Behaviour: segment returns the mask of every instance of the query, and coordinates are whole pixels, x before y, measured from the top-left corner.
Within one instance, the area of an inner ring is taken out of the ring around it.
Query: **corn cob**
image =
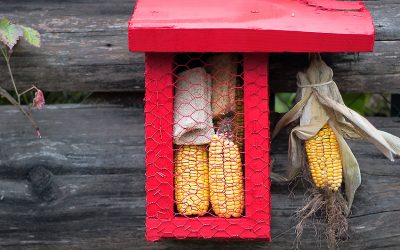
[[[175,198],[178,212],[183,215],[203,215],[208,211],[209,203],[209,191],[208,168],[207,150],[205,146],[193,145],[185,145],[178,148],[175,158]]]
[[[240,217],[243,212],[244,206],[244,194],[242,166],[238,146],[224,135],[218,134],[212,137],[209,149],[209,165],[210,195],[212,208],[216,215],[220,217],[230,218],[231,217]]]
[[[328,188],[333,191],[338,191],[342,183],[342,165],[341,158],[338,141],[331,127],[326,123],[323,128],[313,137],[305,142],[306,148],[306,152],[310,168],[311,175],[314,183],[318,188]]]
[[[234,118],[235,128],[235,141],[238,146],[241,153],[245,152],[244,151],[244,113],[243,92],[243,88],[239,86],[237,86],[236,91],[236,113]]]

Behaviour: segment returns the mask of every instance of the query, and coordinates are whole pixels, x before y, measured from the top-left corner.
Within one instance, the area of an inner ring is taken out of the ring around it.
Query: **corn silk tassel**
[[[276,137],[280,130],[296,121],[300,123],[291,130],[289,139],[288,160],[288,177],[284,178],[273,172],[271,177],[280,181],[284,179],[291,181],[297,176],[306,173],[306,178],[311,179],[313,186],[309,191],[309,199],[304,207],[296,212],[299,220],[296,228],[297,234],[296,247],[299,247],[303,227],[307,219],[316,219],[316,212],[326,216],[326,234],[328,242],[330,248],[336,248],[338,240],[347,234],[347,217],[350,212],[356,190],[361,185],[361,176],[358,162],[344,139],[360,139],[372,143],[390,160],[394,162],[394,155],[400,155],[400,138],[375,128],[369,121],[345,105],[336,84],[332,79],[333,75],[332,69],[328,67],[318,54],[311,54],[311,60],[309,68],[304,72],[298,72],[297,77],[298,90],[297,95],[298,102],[292,109],[285,114],[277,124],[272,134],[272,138]],[[340,188],[344,181],[344,189]],[[341,191],[345,194],[344,198]],[[308,169],[306,157],[308,160]]]

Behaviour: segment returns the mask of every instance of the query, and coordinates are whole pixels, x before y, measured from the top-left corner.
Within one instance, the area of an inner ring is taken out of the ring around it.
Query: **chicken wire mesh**
[[[202,216],[239,217],[243,214],[244,204],[244,191],[242,163],[243,150],[240,146],[244,144],[243,95],[243,82],[241,64],[241,58],[236,54],[226,53],[213,55],[199,54],[183,54],[177,55],[174,73],[175,84],[173,137],[175,146],[175,183],[174,187],[176,207],[176,215],[191,216]]]
[[[159,54],[158,60],[146,60],[146,151],[147,179],[146,183],[147,199],[147,239],[154,240],[165,237],[184,238],[269,238],[269,145],[268,98],[266,72],[261,72],[256,63],[249,63],[245,71],[244,66],[244,56],[239,53],[180,53],[172,55],[166,53],[165,57]],[[246,91],[246,70],[249,71],[247,79],[253,80]],[[169,65],[168,58],[173,61],[169,71],[160,60]],[[245,102],[248,102],[247,113],[245,120]],[[254,156],[247,159],[248,153]]]

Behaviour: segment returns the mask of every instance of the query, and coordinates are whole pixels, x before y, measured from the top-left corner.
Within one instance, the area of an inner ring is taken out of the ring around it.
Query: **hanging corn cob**
[[[242,166],[239,149],[237,145],[230,139],[232,131],[231,129],[232,119],[230,118],[226,118],[221,122],[221,126],[218,133],[212,137],[209,149],[209,170],[210,192],[211,202],[212,208],[216,215],[220,217],[230,218],[231,217],[240,217],[243,212],[244,206],[244,190]]]
[[[306,148],[306,152],[313,182],[317,188],[323,188],[327,187],[332,191],[338,191],[342,183],[342,165],[339,148],[338,142],[334,133],[331,127],[326,123],[323,128],[313,137],[305,141]]]
[[[336,84],[332,79],[333,75],[332,69],[323,62],[319,54],[312,54],[310,66],[305,73],[299,72],[297,76],[298,84],[298,103],[288,112],[282,118],[277,124],[272,134],[273,139],[283,127],[299,119],[299,125],[292,129],[289,140],[289,158],[288,181],[302,173],[306,173],[305,178],[310,174],[314,186],[310,191],[309,200],[302,209],[298,210],[299,223],[296,227],[298,244],[301,237],[305,221],[321,209],[326,215],[327,231],[326,235],[331,248],[335,248],[337,239],[347,232],[347,219],[354,197],[355,192],[361,182],[361,176],[358,163],[344,138],[362,139],[372,143],[393,162],[393,154],[400,155],[400,138],[377,129],[359,114],[345,106]],[[342,195],[341,188],[343,182],[345,199]],[[306,162],[308,158],[308,168]]]
[[[208,164],[207,151],[205,146],[191,145],[185,145],[178,148],[175,158],[175,198],[178,212],[183,215],[203,215],[208,211],[209,203],[209,191],[208,168]]]

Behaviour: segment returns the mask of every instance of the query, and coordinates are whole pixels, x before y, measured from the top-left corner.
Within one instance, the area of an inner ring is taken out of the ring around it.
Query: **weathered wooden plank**
[[[38,140],[25,118],[12,107],[0,107],[0,213],[0,248],[11,249],[172,249],[291,249],[294,238],[294,212],[302,203],[304,191],[302,187],[295,187],[292,193],[287,186],[274,183],[272,187],[272,243],[215,241],[164,241],[156,243],[146,243],[144,237],[144,218],[145,210],[144,185],[145,171],[144,162],[143,109],[106,105],[95,106],[65,105],[63,106],[48,106],[46,110],[33,113],[42,129],[43,138]],[[350,142],[361,166],[363,182],[355,198],[354,206],[350,221],[351,231],[349,240],[343,244],[342,249],[375,249],[379,248],[396,249],[400,243],[399,231],[400,219],[400,178],[399,159],[395,162],[391,162],[383,157],[373,146],[360,142]],[[275,161],[273,169],[281,172],[286,164],[287,141],[284,134],[273,142],[272,155]],[[371,118],[372,123],[384,130],[400,136],[399,118]],[[318,242],[312,229],[307,229],[304,235],[302,249],[317,249],[326,245]]]
[[[399,11],[400,3],[398,0],[376,0],[371,1],[364,1],[367,7],[370,11],[373,18],[376,31],[376,40],[381,41],[392,41],[400,39],[400,28],[398,24],[400,23],[400,16],[398,15]]]
[[[43,35],[43,46],[39,49],[31,48],[25,44],[16,49],[12,63],[17,81],[22,88],[30,86],[33,82],[37,82],[40,87],[48,91],[143,91],[144,86],[143,75],[143,54],[128,53],[127,44],[127,23],[132,12],[134,1],[126,0],[107,1],[81,0],[58,1],[40,0],[19,1],[3,0],[0,9],[0,15],[7,15],[12,19],[39,29]],[[385,92],[400,93],[400,89],[398,79],[400,75],[399,59],[400,37],[400,5],[398,1],[383,1],[365,1],[372,14],[376,25],[376,46],[375,53],[361,53],[357,63],[352,55],[340,54],[325,57],[333,65],[336,77],[343,91],[352,92],[368,91],[379,93]],[[295,73],[304,67],[307,55],[277,55],[271,58],[271,92],[286,91],[293,91],[295,87]],[[10,88],[8,74],[0,74],[0,85]],[[0,66],[0,72],[6,72],[3,61]]]
[[[400,94],[395,94],[391,95],[391,116],[395,116],[400,117]]]
[[[400,76],[400,41],[382,41],[375,43],[375,53],[361,53],[357,55],[353,54],[340,53],[330,54],[323,54],[323,57],[332,68],[334,73],[334,79],[343,92],[358,92],[381,93],[400,93],[400,85],[398,80]],[[306,68],[308,63],[308,55],[300,54],[272,54],[271,61],[270,75],[272,84],[271,88],[277,92],[296,91],[296,73]]]

